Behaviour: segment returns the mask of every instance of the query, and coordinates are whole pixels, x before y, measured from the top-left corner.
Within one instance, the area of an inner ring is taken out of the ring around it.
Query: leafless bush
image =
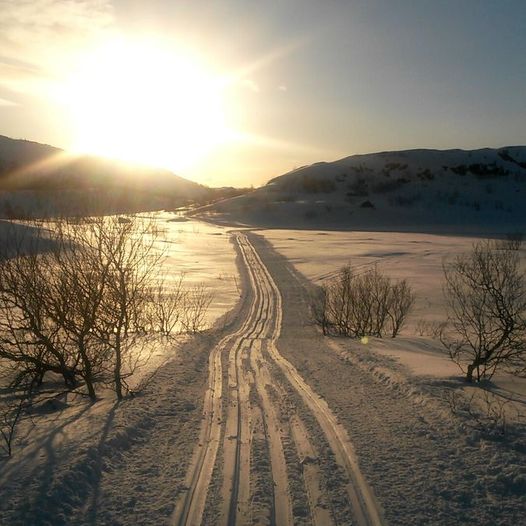
[[[178,279],[172,284],[168,285],[165,280],[158,282],[152,289],[149,294],[150,310],[150,326],[156,332],[168,337],[175,333],[183,317],[187,301],[187,292],[184,288],[184,275],[180,275]]]
[[[391,279],[381,274],[377,268],[370,269],[360,274],[355,274],[348,264],[343,267],[337,276],[323,287],[317,296],[311,302],[314,320],[322,327],[324,334],[334,334],[342,336],[359,337],[366,335],[381,337],[387,332],[396,337],[406,321],[407,316],[414,302],[414,296],[408,283],[404,280],[393,283]]]
[[[423,319],[419,319],[415,327],[416,334],[419,336],[428,336],[430,331],[429,332],[429,328],[430,322],[428,321]]]
[[[416,323],[416,333],[420,336],[428,336],[434,339],[439,339],[447,324],[446,322],[432,321],[421,319]]]
[[[484,390],[473,392],[470,396],[466,396],[462,393],[453,390],[446,393],[446,400],[453,414],[464,418],[467,425],[471,428],[489,435],[505,436],[507,433],[512,420],[518,424],[522,423],[523,416],[518,410],[512,411],[513,407],[511,401],[494,395],[488,391]]]
[[[460,256],[451,262],[444,264],[445,285],[444,292],[448,307],[448,329],[443,331],[441,339],[451,358],[465,374],[467,381],[479,381],[484,378],[490,378],[500,366],[518,374],[526,373],[526,277],[519,267],[519,252],[494,241],[483,241],[476,244],[470,254]]]
[[[407,316],[411,309],[414,303],[414,295],[406,280],[403,280],[390,285],[390,292],[388,295],[388,310],[387,312],[391,322],[391,336],[395,338],[405,323]]]
[[[205,328],[207,312],[213,299],[213,295],[204,284],[198,284],[189,290],[185,296],[185,305],[181,322],[185,331],[192,333],[196,333],[201,331]]]
[[[61,374],[69,387],[74,387],[81,377],[92,401],[96,398],[95,384],[111,376],[118,399],[123,397],[123,380],[131,374],[129,367],[138,363],[130,354],[138,335],[137,329],[145,324],[144,318],[147,304],[146,293],[162,256],[154,248],[156,232],[152,221],[132,218],[124,220],[114,217],[84,219],[73,222],[64,220],[53,223],[47,231],[38,229],[39,234],[28,243],[27,239],[15,244],[10,253],[0,260],[0,356],[18,367],[17,374],[41,381],[47,371]]]
[[[56,272],[49,272],[54,269],[49,248],[43,249],[47,235],[43,230],[36,228],[29,239],[23,231],[12,229],[9,247],[3,247],[8,251],[0,261],[0,357],[16,366],[14,381],[16,385],[25,381],[35,381],[39,384],[47,371],[62,375],[67,386],[74,387],[78,373],[78,359],[69,352],[70,348],[67,336],[61,329],[57,316],[57,310],[64,299],[65,288],[55,282]],[[58,290],[61,296],[52,301],[53,290]],[[53,250],[61,248],[54,245]]]

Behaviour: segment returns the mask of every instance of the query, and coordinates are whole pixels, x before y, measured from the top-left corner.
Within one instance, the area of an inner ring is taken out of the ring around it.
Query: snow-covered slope
[[[504,232],[526,228],[526,146],[514,146],[497,149],[463,150],[412,150],[356,155],[333,162],[323,162],[303,167],[273,179],[265,186],[248,195],[217,204],[203,211],[204,215],[220,221],[255,225],[312,228],[428,230],[478,232]]]
[[[12,214],[17,215],[17,211],[23,210],[27,213],[38,213],[46,208],[65,212],[64,207],[68,202],[73,208],[88,207],[92,211],[96,205],[98,211],[151,209],[176,206],[187,200],[199,200],[205,198],[211,190],[198,184],[179,177],[168,171],[90,156],[74,156],[52,146],[0,136],[0,216]]]

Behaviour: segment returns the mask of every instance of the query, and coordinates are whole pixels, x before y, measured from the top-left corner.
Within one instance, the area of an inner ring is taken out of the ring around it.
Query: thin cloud
[[[104,0],[0,0],[0,48],[2,52],[0,63],[1,83],[7,83],[23,91],[22,87],[35,79],[44,77],[61,68],[67,55],[84,46],[112,23],[113,13],[110,1]]]
[[[90,33],[98,28],[110,24],[113,19],[111,2],[101,0],[0,0],[1,17],[0,22],[0,29],[3,39],[10,40],[15,44],[22,37],[32,36],[42,34],[59,37],[66,35]]]
[[[16,103],[12,101],[1,98],[0,99],[0,106],[7,107],[18,106],[18,103]]]
[[[249,79],[243,79],[242,81],[242,85],[251,91],[255,93],[259,93],[260,91],[260,87],[258,83],[253,80]]]
[[[34,86],[40,81],[49,77],[49,73],[36,65],[13,59],[9,57],[0,56],[0,86],[8,89],[14,92],[20,92],[30,91],[29,87]]]

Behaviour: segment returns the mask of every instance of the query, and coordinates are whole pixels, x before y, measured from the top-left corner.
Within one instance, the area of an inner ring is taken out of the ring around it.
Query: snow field
[[[443,317],[440,283],[442,258],[470,248],[472,240],[410,234],[273,231],[259,232],[303,274],[292,271],[289,277],[278,282],[286,302],[289,294],[288,322],[286,310],[280,349],[336,413],[349,432],[362,468],[384,508],[387,521],[392,524],[519,524],[526,511],[525,429],[522,420],[513,419],[512,414],[516,409],[525,413],[525,381],[502,374],[496,376],[492,384],[484,386],[496,399],[504,396],[514,401],[509,407],[508,428],[504,439],[492,426],[479,426],[463,411],[452,406],[469,400],[472,390],[482,390],[464,386],[457,367],[445,357],[439,344],[432,337],[412,336],[417,330],[416,315],[432,322]],[[299,281],[308,289],[304,274],[318,284],[350,259],[355,265],[377,263],[382,270],[392,277],[407,277],[415,289],[417,300],[414,315],[399,339],[370,339],[366,345],[357,341],[332,338],[329,352],[322,350],[328,339],[314,336],[311,319],[295,319],[291,313],[308,303],[308,295],[298,296],[294,282]],[[270,269],[278,256],[267,255]],[[480,408],[480,394],[472,409]]]
[[[9,459],[0,459],[0,523],[13,525],[128,524],[158,524],[171,516],[177,493],[181,490],[186,470],[198,433],[207,368],[206,364],[212,340],[206,335],[193,337],[182,336],[170,341],[155,338],[148,342],[147,352],[153,356],[132,381],[138,382],[150,376],[161,365],[142,393],[117,404],[112,393],[101,391],[99,401],[92,406],[80,396],[69,395],[48,405],[49,413],[41,411],[21,423],[13,456]],[[210,327],[234,306],[240,296],[235,285],[237,277],[234,254],[226,230],[193,222],[177,223],[167,221],[175,216],[167,213],[157,215],[157,220],[164,233],[167,279],[175,279],[184,271],[186,285],[203,284],[213,292],[214,296],[205,324]]]

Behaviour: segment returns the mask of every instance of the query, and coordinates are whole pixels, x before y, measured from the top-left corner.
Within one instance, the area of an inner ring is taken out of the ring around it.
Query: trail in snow
[[[313,325],[308,313],[310,283],[263,239],[253,235],[251,239],[280,290],[284,304],[281,336],[277,343],[278,349],[331,409],[349,435],[359,460],[360,470],[374,488],[375,494],[382,506],[387,524],[403,526],[429,524],[444,526],[452,524],[510,525],[521,524],[526,513],[526,473],[524,433],[510,425],[507,437],[497,436],[473,429],[464,417],[454,415],[445,398],[448,388],[445,381],[440,387],[431,379],[411,376],[392,360],[353,340],[323,337]],[[401,344],[385,339],[382,345],[397,348]]]
[[[222,446],[221,492],[222,500],[215,518],[218,524],[251,524],[256,516],[266,516],[269,523],[283,525],[301,522],[319,524],[342,523],[342,515],[348,524],[375,525],[382,523],[381,512],[371,489],[361,473],[347,434],[327,405],[304,380],[292,364],[282,357],[276,346],[282,324],[282,302],[280,292],[247,234],[237,233],[236,241],[246,275],[248,303],[245,316],[237,330],[223,339],[212,353],[209,390],[206,396],[205,411],[200,443],[195,449],[193,461],[187,476],[188,491],[178,500],[173,524],[201,524],[205,511],[205,497],[218,456],[218,449]],[[259,477],[260,466],[253,461],[254,444],[257,422],[262,424],[272,479],[269,503],[256,498],[254,479]],[[345,476],[336,478],[315,456],[307,457],[305,452],[315,450],[321,438],[302,422],[302,412],[308,411],[324,436],[324,447],[332,450],[332,456]],[[222,383],[222,366],[218,356],[222,353],[228,356],[227,386]],[[300,479],[293,466],[299,457],[306,464]],[[283,413],[282,401],[288,399],[293,415]],[[327,502],[330,510],[319,511],[323,502]],[[346,502],[340,502],[335,495],[347,495]],[[302,411],[294,411],[295,405],[302,406]],[[217,438],[221,430],[223,437],[222,441]]]

